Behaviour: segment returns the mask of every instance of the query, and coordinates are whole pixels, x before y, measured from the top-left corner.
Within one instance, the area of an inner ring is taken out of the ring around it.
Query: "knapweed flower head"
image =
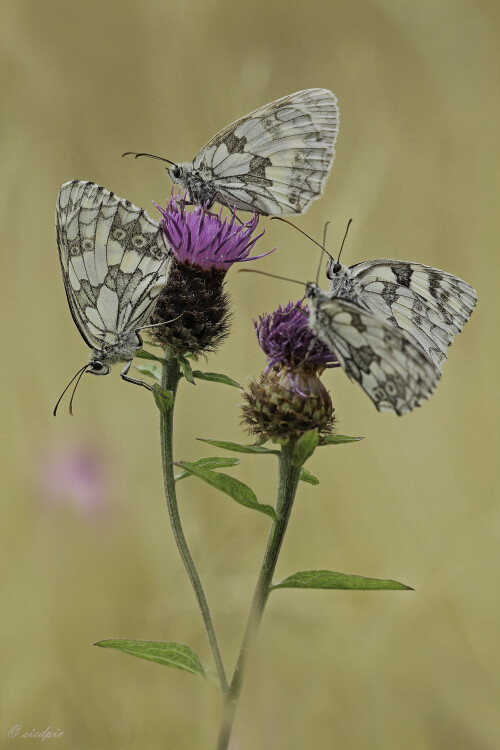
[[[180,354],[190,353],[196,356],[216,349],[227,335],[230,327],[230,301],[224,289],[225,276],[229,268],[235,263],[257,259],[263,255],[250,257],[251,250],[263,233],[253,236],[259,220],[256,215],[247,223],[238,225],[234,211],[230,219],[222,218],[222,212],[215,216],[199,206],[190,208],[181,197],[173,195],[165,210],[160,208],[164,236],[174,255],[167,283],[162,291],[150,320],[152,324],[174,321],[164,326],[160,325],[151,329],[151,339],[163,346],[169,346]]]
[[[267,357],[267,373],[272,366],[288,367],[292,372],[305,369],[315,371],[340,365],[334,354],[314,335],[308,324],[308,309],[305,303],[299,301],[295,303],[288,303],[285,307],[279,306],[275,312],[259,316],[259,321],[254,321],[254,326],[256,331],[259,344]]]
[[[193,210],[187,211],[185,200],[180,196],[173,196],[165,209],[158,207],[162,215],[162,226],[165,239],[179,262],[188,262],[207,270],[215,268],[227,271],[234,263],[253,260],[263,257],[263,255],[249,257],[250,252],[257,241],[265,232],[253,237],[259,219],[256,213],[250,221],[243,224],[238,224],[234,210],[230,219],[222,218],[222,208],[218,215],[208,212],[205,208],[198,206]]]
[[[329,395],[319,377],[323,369],[339,366],[335,356],[314,335],[308,325],[308,307],[300,301],[279,307],[275,312],[260,316],[259,321],[254,323],[259,343],[267,358],[267,366],[259,382],[253,381],[244,395],[245,403],[243,407],[244,423],[252,433],[262,438],[284,441],[295,438],[312,429],[318,429],[321,434],[329,434],[333,425],[333,406]]]

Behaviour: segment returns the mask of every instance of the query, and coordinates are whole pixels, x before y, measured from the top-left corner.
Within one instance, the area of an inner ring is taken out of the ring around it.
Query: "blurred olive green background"
[[[271,598],[236,723],[232,750],[320,750],[481,749],[500,748],[500,512],[498,506],[498,264],[500,11],[497,1],[464,0],[297,2],[255,0],[248,4],[218,0],[97,2],[4,0],[1,11],[2,99],[2,394],[2,526],[1,747],[28,746],[6,736],[12,725],[65,732],[46,744],[59,748],[212,750],[220,714],[217,691],[193,676],[91,646],[100,638],[123,637],[188,642],[208,664],[212,662],[195,601],[173,542],[163,498],[156,411],[147,393],[121,382],[117,368],[108,378],[83,378],[71,419],[65,401],[56,420],[51,413],[56,398],[88,354],[66,306],[54,234],[54,206],[60,184],[75,178],[96,181],[157,215],[151,201],[165,203],[172,187],[160,163],[120,159],[125,150],[145,150],[177,160],[189,160],[218,129],[264,103],[305,87],[329,87],[338,95],[341,118],[336,160],[324,194],[297,223],[318,238],[329,219],[329,248],[338,249],[348,218],[355,220],[343,255],[346,263],[387,256],[427,263],[461,276],[478,289],[479,307],[451,349],[437,393],[420,409],[402,419],[377,413],[366,396],[339,371],[324,375],[336,403],[339,432],[367,437],[362,443],[319,450],[307,466],[322,479],[318,487],[302,485],[277,571],[278,579],[298,570],[323,568],[400,580],[414,587],[416,592],[329,592],[279,591]],[[183,522],[204,582],[228,668],[232,669],[270,522],[190,478],[178,486]],[[297,286],[231,270],[228,285],[235,303],[234,328],[225,347],[205,365],[246,383],[265,367],[250,320],[301,294]],[[217,384],[182,385],[177,414],[176,456],[187,460],[216,453],[194,440],[198,436],[242,440],[237,391]],[[258,268],[307,280],[316,275],[317,249],[288,227],[264,219],[261,251],[280,245]],[[272,457],[244,457],[237,473],[266,503],[273,500],[276,466]]]

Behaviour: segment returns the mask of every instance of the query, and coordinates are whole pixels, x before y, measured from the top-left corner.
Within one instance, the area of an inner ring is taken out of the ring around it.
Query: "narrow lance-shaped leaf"
[[[176,643],[158,642],[134,640],[110,639],[100,641],[94,644],[102,648],[109,648],[118,650],[131,655],[167,666],[177,668],[197,675],[204,676],[205,670],[199,659],[198,655],[188,646]]]
[[[309,483],[313,485],[317,485],[320,483],[318,479],[310,472],[302,467],[300,471],[299,479],[302,481]]]
[[[144,349],[140,349],[142,350],[137,351],[135,355],[136,357],[141,359],[157,361],[163,363],[164,359],[159,357]]]
[[[196,384],[193,376],[193,372],[189,361],[185,357],[179,356],[178,358],[178,362],[184,376],[189,383]]]
[[[313,453],[318,444],[319,437],[318,436],[318,430],[311,430],[303,434],[297,441],[293,450],[292,463],[296,466],[302,466]]]
[[[162,412],[167,413],[172,410],[173,406],[173,396],[172,392],[165,389],[163,389],[158,386],[153,386],[152,393],[158,408]]]
[[[227,376],[223,374],[216,373],[210,372],[204,372],[197,370],[192,372],[194,378],[224,384],[235,387],[241,389],[242,387],[238,382]]]
[[[232,457],[205,457],[193,462],[197,467],[212,469],[228,467],[240,464],[240,459]],[[175,477],[176,481],[191,475],[190,471],[184,470]]]
[[[365,577],[324,570],[316,571],[302,571],[294,574],[277,583],[271,585],[270,589],[290,588],[313,589],[370,590],[413,590],[412,588],[396,581]]]
[[[152,363],[147,365],[140,365],[134,366],[136,370],[140,372],[144,376],[154,378],[157,382],[161,382],[162,368],[158,365]]]
[[[328,435],[320,438],[319,447],[327,445],[333,445],[338,444],[349,443],[359,441],[365,439],[362,437],[352,437],[344,435]]]
[[[240,453],[253,454],[270,454],[279,456],[281,451],[265,448],[264,446],[256,444],[246,445],[228,441],[215,440],[209,439],[197,438],[199,441],[204,442],[218,448]]]
[[[270,506],[259,503],[255,494],[248,485],[230,476],[201,468],[194,463],[184,462],[179,462],[177,465],[191,473],[229,496],[240,504],[263,513],[276,520],[276,515],[274,509]]]

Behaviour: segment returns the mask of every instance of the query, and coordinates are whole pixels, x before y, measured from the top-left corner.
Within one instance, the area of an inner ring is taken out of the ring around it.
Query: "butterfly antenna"
[[[79,384],[81,379],[87,368],[86,366],[80,373],[78,378],[76,382],[70,399],[69,406],[69,412],[71,416],[73,416],[72,405],[76,390]]]
[[[330,223],[330,221],[326,221],[324,226],[323,239],[323,247],[327,246],[326,245],[326,240],[327,230]]]
[[[323,245],[322,250],[327,251],[323,248],[325,248],[326,242],[327,229],[330,222],[331,221],[326,221],[324,226],[323,239]],[[321,253],[320,257],[316,276],[316,285],[320,284],[319,283],[319,278],[321,267],[323,257]]]
[[[136,331],[140,331],[151,328],[166,325],[175,321],[179,319],[185,313],[181,312],[179,315],[174,318],[167,321],[162,321],[158,323],[146,325],[139,328],[135,329]]]
[[[122,154],[122,158],[127,155],[133,155],[136,159],[140,157],[146,157],[154,159],[163,161],[173,166],[177,165],[170,160],[166,159],[166,158],[151,154],[143,152],[126,152]]]
[[[352,217],[348,222],[343,240],[341,246],[338,257],[337,262],[339,262],[341,253],[344,246],[345,241],[351,224],[353,220],[352,221]]]
[[[262,271],[254,269],[238,269],[237,273],[254,273],[267,276],[273,278],[299,284],[303,287],[305,286],[304,282],[289,278],[277,275]]]
[[[83,368],[79,369],[75,375],[70,381],[63,391],[56,404],[53,411],[53,415],[56,416],[57,410],[60,403],[63,397],[76,378],[82,375],[88,367],[87,363]],[[70,407],[70,413],[72,413]],[[74,396],[74,390],[73,393]]]
[[[281,217],[275,216],[277,217],[271,217],[271,220],[277,220],[287,224],[293,227],[297,231],[306,237],[325,252],[329,255],[330,259],[332,257],[324,247],[324,246],[315,240],[309,235],[304,231],[288,220]]]

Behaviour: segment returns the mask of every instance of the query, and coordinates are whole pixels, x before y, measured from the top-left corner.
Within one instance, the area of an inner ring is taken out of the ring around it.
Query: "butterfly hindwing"
[[[447,349],[468,320],[477,301],[477,294],[470,285],[453,275],[425,265],[394,260],[380,259],[361,263],[348,268],[343,266],[340,274],[334,275],[327,271],[331,281],[330,294],[350,300],[391,324],[404,330],[414,342],[419,346],[439,369],[447,354]],[[334,265],[330,261],[329,270]]]
[[[326,89],[315,88],[297,92],[277,100],[260,108],[231,124],[214,136],[187,167],[191,172],[184,185],[189,188],[192,200],[197,201],[202,194],[231,208],[257,212],[264,215],[282,215],[302,213],[322,192],[334,158],[334,147],[338,131],[338,110],[334,94]]]
[[[430,360],[402,331],[353,303],[337,297],[332,298],[315,285],[308,285],[307,295],[311,311],[310,324],[312,330],[336,356],[346,373],[362,387],[379,411],[386,411],[402,415],[421,405],[433,392],[441,374]]]
[[[118,346],[116,359],[120,358],[119,343],[122,338],[142,325],[147,318],[167,278],[170,261],[170,252],[167,248],[159,225],[150,218],[146,212],[94,183],[74,180],[62,186],[58,198],[56,210],[56,222],[59,253],[66,292],[73,317],[84,340],[92,349],[109,351]]]

